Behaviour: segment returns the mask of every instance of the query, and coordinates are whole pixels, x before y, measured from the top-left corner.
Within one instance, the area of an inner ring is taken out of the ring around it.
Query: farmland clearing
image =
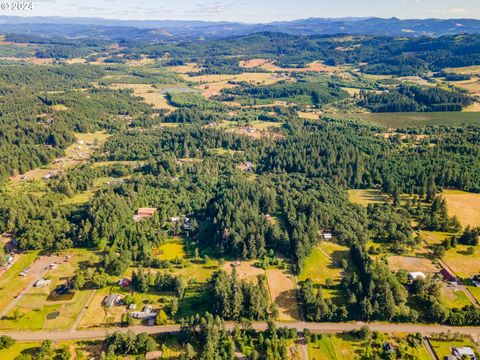
[[[400,256],[391,256],[388,258],[388,262],[389,268],[393,271],[397,271],[403,269],[409,272],[414,272],[418,271],[423,272],[426,274],[433,274],[439,272],[439,269],[433,264],[431,260],[423,258],[410,257]]]
[[[348,191],[348,195],[350,202],[366,207],[370,204],[373,204],[389,202],[389,198],[388,195],[384,194],[379,190],[373,189],[353,189]]]
[[[472,193],[456,190],[445,190],[441,193],[447,203],[448,212],[450,216],[456,216],[463,227],[469,226],[480,226],[480,194]]]

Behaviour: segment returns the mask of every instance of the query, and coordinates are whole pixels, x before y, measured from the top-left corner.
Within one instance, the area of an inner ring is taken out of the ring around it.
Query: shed
[[[118,294],[111,294],[107,296],[106,296],[103,302],[105,307],[110,307],[116,304],[119,299],[120,295]]]
[[[51,282],[51,280],[44,279],[40,279],[38,280],[34,283],[34,287],[40,287],[49,286]]]
[[[326,240],[331,240],[333,237],[331,230],[325,229],[322,232],[323,238]]]
[[[456,277],[451,271],[446,268],[442,268],[442,269],[440,272],[440,273],[446,281],[452,282],[456,282],[458,281]]]
[[[465,357],[466,357],[471,360],[475,360],[476,359],[475,354],[472,348],[468,347],[453,347],[452,350],[452,354],[455,355],[458,359],[462,359]]]
[[[131,279],[128,277],[124,277],[126,278],[120,279],[118,284],[120,285],[118,286],[124,287],[128,287],[131,283]]]

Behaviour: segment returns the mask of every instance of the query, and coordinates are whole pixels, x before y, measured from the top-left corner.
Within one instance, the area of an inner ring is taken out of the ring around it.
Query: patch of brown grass
[[[253,260],[249,261],[241,261],[237,266],[234,266],[234,262],[230,261],[225,262],[222,268],[230,275],[234,268],[235,267],[238,279],[243,280],[256,281],[258,275],[265,274],[265,270],[255,266],[256,261]]]
[[[459,220],[462,226],[465,227],[468,225],[473,226],[480,226],[480,194],[464,192],[465,191],[451,190],[445,190],[442,194],[447,203],[448,212],[450,216],[456,216]]]
[[[387,259],[389,267],[392,271],[397,271],[401,269],[404,269],[409,272],[421,271],[427,274],[437,273],[439,270],[432,262],[431,260],[423,258],[408,257],[402,256],[392,256]]]
[[[298,320],[300,315],[296,293],[296,286],[292,275],[287,270],[273,269],[266,270],[266,275],[272,301],[276,303],[279,307],[279,321],[289,321]]]
[[[148,84],[125,84],[117,83],[111,85],[112,88],[117,89],[133,89],[134,95],[144,99],[146,103],[150,104],[156,109],[161,109],[174,110],[176,107],[171,106],[166,99],[165,94],[161,93],[158,89],[155,89],[152,85]]]

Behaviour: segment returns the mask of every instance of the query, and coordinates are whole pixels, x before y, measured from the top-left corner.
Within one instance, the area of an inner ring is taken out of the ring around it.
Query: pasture
[[[296,285],[292,274],[288,270],[274,269],[266,269],[266,274],[271,300],[279,306],[279,321],[292,321],[300,319],[300,310],[298,304],[296,293]]]
[[[448,287],[444,284],[442,284],[441,293],[441,297],[442,303],[446,306],[451,309],[460,309],[465,306],[472,305],[471,301],[467,296],[464,291],[450,287]]]
[[[472,256],[467,253],[469,246],[461,245],[457,245],[457,246],[446,251],[443,259],[447,264],[454,272],[458,276],[464,279],[469,278],[474,275],[479,273],[480,266],[480,246],[474,246],[475,252]]]
[[[171,111],[176,108],[169,104],[165,96],[164,92],[156,88],[150,84],[141,84],[119,83],[115,83],[110,86],[114,89],[129,89],[133,90],[134,95],[143,98],[146,103],[152,105],[156,109],[165,109]]]
[[[456,190],[445,190],[441,193],[447,203],[448,212],[450,216],[457,216],[460,222],[463,227],[469,226],[480,226],[480,194],[472,193]]]
[[[379,190],[373,189],[352,189],[348,191],[348,197],[350,202],[366,207],[370,204],[380,203],[384,203],[389,201],[388,195],[384,194]]]
[[[452,73],[466,75],[480,75],[480,66],[476,65],[472,66],[463,67],[455,68],[447,68],[443,70],[447,73]]]
[[[480,117],[478,112],[435,112],[413,113],[406,112],[404,113],[359,113],[350,116],[369,122],[371,122],[390,128],[421,127],[439,125],[457,125],[480,124]]]
[[[297,114],[299,117],[304,119],[311,120],[319,120],[321,116],[321,113],[317,112],[318,111],[310,112],[306,112],[298,111]]]
[[[451,84],[455,85],[455,86],[468,91],[470,93],[474,95],[476,95],[480,94],[480,78],[473,78],[469,80],[459,81],[452,82]]]
[[[332,298],[333,301],[340,300],[342,295],[339,287],[342,276],[342,271],[341,264],[342,260],[349,260],[349,250],[347,247],[331,242],[323,242],[313,248],[309,256],[305,259],[302,271],[298,278],[299,281],[304,281],[309,278],[312,280],[315,285],[322,286],[322,293],[325,298]],[[324,287],[328,279],[333,282],[333,286],[328,289]]]
[[[11,268],[6,271],[0,278],[0,310],[4,310],[7,306],[30,282],[34,280],[34,276],[30,274],[25,277],[19,276],[21,272],[32,264],[38,256],[38,252],[30,252],[22,255],[16,255],[18,258]]]

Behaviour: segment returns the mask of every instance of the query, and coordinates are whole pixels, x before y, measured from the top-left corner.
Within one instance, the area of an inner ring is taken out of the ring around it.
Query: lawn
[[[423,229],[420,233],[421,237],[424,239],[426,244],[429,245],[436,245],[442,243],[445,239],[449,238],[453,235],[451,234],[446,232],[432,231],[423,231]]]
[[[447,250],[443,258],[443,259],[447,264],[455,273],[458,277],[465,279],[477,274],[480,268],[480,246],[475,246],[475,253],[472,255],[468,255],[467,250],[471,247],[463,245],[458,245],[454,248]]]
[[[456,308],[462,308],[465,306],[472,305],[471,301],[467,296],[464,291],[459,290],[455,291],[451,288],[447,288],[446,286],[442,286],[441,293],[441,299],[444,305],[451,309]]]
[[[37,351],[37,349],[41,344],[42,343],[34,342],[16,342],[12,347],[8,349],[4,349],[0,350],[0,359],[6,359],[4,360],[14,359],[18,356],[24,354],[32,354]]]
[[[434,351],[439,359],[443,359],[447,356],[451,354],[451,347],[459,347],[466,346],[471,347],[474,349],[476,348],[470,339],[460,340],[448,340],[430,339],[430,343]],[[477,356],[478,358],[478,353]]]
[[[353,189],[348,191],[349,201],[353,203],[361,205],[366,207],[370,204],[375,203],[384,203],[389,201],[388,195],[384,194],[379,190],[372,189]]]
[[[184,244],[183,240],[177,238],[175,239],[171,239],[154,250],[154,255],[156,255],[159,259],[164,260],[173,260],[177,258],[181,259],[185,258]]]
[[[468,286],[468,288],[470,292],[476,300],[480,303],[480,288],[478,287],[472,286]]]
[[[323,335],[321,340],[308,344],[310,360],[353,360],[359,358],[354,351],[362,349],[362,343],[344,340],[341,337],[329,335]]]
[[[324,286],[326,279],[331,279],[335,282],[339,282],[341,278],[341,270],[325,253],[321,251],[319,247],[314,247],[311,252],[309,256],[305,260],[303,270],[298,277],[299,281],[303,281],[309,278],[315,283]]]
[[[442,195],[447,202],[448,212],[450,216],[457,216],[462,226],[465,227],[468,225],[473,226],[480,226],[480,194],[466,192],[458,190],[443,190]]]
[[[390,128],[415,127],[420,127],[432,125],[452,125],[475,124],[480,124],[480,118],[479,113],[473,112],[435,112],[411,113],[405,112],[407,113],[366,113],[350,115],[366,121],[375,123]]]
[[[298,277],[298,281],[303,281],[309,278],[317,285],[324,286],[327,279],[332,279],[334,287],[327,289],[323,286],[322,291],[325,298],[330,298],[334,301],[338,300],[342,298],[342,293],[338,287],[340,283],[342,274],[342,270],[340,266],[343,259],[349,260],[349,250],[345,247],[332,242],[323,241],[318,246],[313,248],[310,254],[305,261],[302,272]]]
[[[14,298],[17,294],[27,286],[33,280],[32,275],[24,277],[20,277],[19,274],[35,260],[38,256],[38,252],[31,252],[21,255],[15,255],[20,257],[8,271],[0,277],[0,309],[4,309]]]

